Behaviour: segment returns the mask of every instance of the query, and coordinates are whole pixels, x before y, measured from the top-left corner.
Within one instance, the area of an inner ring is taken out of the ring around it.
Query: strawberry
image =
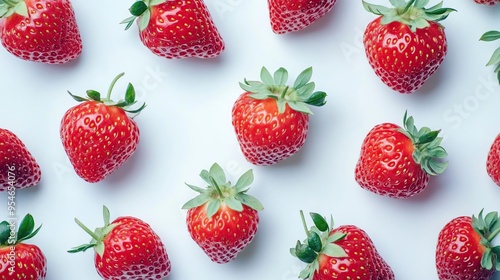
[[[363,41],[366,55],[371,66],[379,78],[390,88],[403,94],[409,94],[416,91],[430,78],[443,62],[447,52],[447,43],[444,28],[439,22],[447,17],[455,9],[447,8],[442,8],[442,2],[428,9],[424,8],[428,0],[420,1],[410,0],[407,4],[405,0],[391,2],[396,8],[389,8],[364,2],[363,5],[366,10],[380,16],[366,26]]]
[[[86,181],[92,183],[99,182],[117,169],[132,156],[138,146],[140,133],[136,122],[126,113],[137,114],[145,107],[144,103],[140,108],[133,110],[129,107],[135,104],[135,91],[133,85],[129,83],[126,90],[125,99],[114,103],[110,98],[113,88],[118,79],[125,74],[121,73],[112,82],[106,97],[102,99],[99,91],[91,90],[87,91],[88,98],[79,97],[69,93],[75,100],[81,103],[67,110],[62,119],[60,127],[60,135],[65,150],[77,174]]]
[[[499,186],[500,186],[500,134],[498,134],[496,138],[494,140],[489,150],[486,163],[486,167],[487,173],[493,181],[493,182]]]
[[[258,229],[259,219],[258,211],[264,210],[262,204],[255,198],[247,194],[248,187],[254,180],[252,170],[245,172],[238,180],[234,186],[227,180],[223,169],[215,162],[208,171],[204,169],[199,175],[209,186],[204,189],[188,184],[186,185],[200,194],[187,202],[181,208],[188,209],[186,220],[188,230],[192,238],[212,261],[220,264],[227,263],[235,259],[240,252],[245,249],[254,238]]]
[[[461,279],[490,280],[496,269],[500,271],[500,246],[493,246],[492,241],[500,231],[500,223],[497,211],[489,213],[483,218],[482,210],[477,217],[473,216],[460,216],[453,219],[444,226],[439,233],[437,242],[435,259],[439,280],[456,280]]]
[[[281,34],[302,30],[321,18],[331,10],[336,2],[336,0],[272,0],[268,0],[268,4],[270,17],[271,26],[274,33]]]
[[[404,128],[392,123],[379,124],[372,128],[363,141],[359,158],[355,170],[355,179],[362,188],[381,195],[396,198],[408,198],[421,192],[427,187],[430,177],[443,173],[447,166],[447,162],[441,160],[448,155],[444,148],[440,146],[442,138],[438,137],[439,131],[433,131],[426,127],[419,129],[415,127],[413,117],[407,117],[406,112],[403,120]]]
[[[33,156],[28,150],[24,143],[12,132],[6,129],[0,128],[0,191],[7,191],[12,192],[16,190],[31,187],[37,185],[41,179],[41,171],[40,167]]]
[[[165,247],[160,238],[147,223],[142,220],[135,217],[127,216],[118,217],[114,221],[110,222],[110,213],[107,207],[103,206],[104,227],[96,228],[93,232],[89,229],[77,219],[74,221],[93,238],[90,243],[81,245],[68,250],[69,253],[83,252],[90,248],[94,248],[94,260],[97,273],[105,280],[145,280],[162,279],[168,275],[171,269],[171,264],[167,253]]]
[[[315,82],[309,82],[312,75],[312,68],[308,68],[298,75],[293,87],[287,85],[288,73],[286,69],[280,67],[272,76],[264,66],[260,74],[262,81],[245,81],[239,84],[245,92],[239,96],[232,108],[232,122],[241,150],[248,161],[256,165],[271,165],[279,162],[295,154],[305,143],[307,137],[309,125],[309,116],[312,112],[306,104],[316,106],[324,106],[326,93],[320,91],[314,92]]]
[[[20,58],[25,60],[45,63],[50,64],[62,64],[75,59],[82,53],[82,42],[72,6],[69,0],[4,0],[0,2],[0,40],[7,51]]]
[[[494,66],[495,68],[494,72],[497,74],[497,78],[500,85],[500,47],[498,47],[494,52],[490,59],[486,65],[487,66]],[[480,40],[488,42],[498,40],[500,39],[500,31],[492,30],[485,33],[481,36]]]
[[[25,241],[35,236],[39,231],[41,226],[35,229],[35,225],[34,220],[31,214],[27,214],[20,223],[18,231],[16,233],[16,223],[17,219],[10,219],[0,223],[0,279],[19,279],[42,280],[46,278],[47,270],[47,261],[45,255],[37,245],[24,243]]]
[[[365,231],[354,225],[345,225],[334,228],[332,217],[329,225],[324,217],[316,213],[309,213],[315,225],[308,230],[302,210],[300,212],[307,238],[304,242],[297,241],[296,246],[290,249],[291,254],[307,264],[306,268],[300,272],[299,278],[304,279],[316,280],[345,279],[370,279],[391,280],[395,279],[393,271],[390,267],[378,252],[371,239]]]
[[[479,4],[492,6],[496,4],[500,3],[500,0],[474,0],[474,2]]]
[[[138,0],[133,4],[129,10],[132,16],[121,22],[126,25],[126,30],[129,29],[136,19],[139,27],[139,33],[142,43],[156,55],[170,59],[178,59],[191,57],[204,58],[212,58],[221,54],[225,48],[225,44],[221,36],[212,19],[208,9],[203,0],[178,0],[174,1],[168,0]]]

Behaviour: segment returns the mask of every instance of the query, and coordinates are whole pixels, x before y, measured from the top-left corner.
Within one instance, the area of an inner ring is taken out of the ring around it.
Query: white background
[[[90,239],[72,220],[77,217],[91,228],[102,226],[101,209],[103,204],[108,205],[113,219],[122,215],[136,216],[148,222],[164,241],[172,263],[171,280],[202,279],[246,280],[265,279],[294,280],[304,265],[289,254],[288,249],[305,237],[299,216],[299,210],[318,212],[326,216],[333,215],[337,225],[354,224],[367,231],[381,254],[392,268],[397,279],[412,280],[437,279],[434,262],[437,234],[444,224],[456,216],[477,214],[483,207],[487,212],[499,210],[500,189],[488,177],[485,166],[487,152],[496,135],[500,132],[499,118],[500,91],[492,67],[484,67],[498,43],[479,42],[479,37],[486,31],[499,28],[500,5],[492,8],[475,4],[473,0],[445,1],[445,6],[457,8],[445,21],[449,52],[442,66],[423,88],[411,95],[402,95],[389,89],[375,75],[364,54],[361,37],[365,27],[375,16],[366,12],[359,1],[339,0],[330,13],[304,31],[278,36],[271,31],[266,1],[206,0],[207,4],[226,44],[226,51],[217,59],[168,60],[151,54],[139,40],[136,26],[125,32],[119,22],[128,16],[128,8],[134,1],[92,1],[73,1],[85,51],[78,60],[62,66],[52,66],[23,61],[0,49],[2,106],[0,126],[11,130],[20,137],[42,166],[42,181],[37,187],[17,191],[17,217],[32,213],[37,224],[43,224],[40,233],[31,240],[43,250],[48,260],[48,280],[99,279],[93,264],[93,253],[70,254],[65,251]],[[241,154],[231,123],[231,105],[242,92],[238,84],[243,78],[258,79],[262,65],[273,71],[282,66],[288,69],[292,80],[305,68],[312,66],[317,89],[328,92],[327,105],[314,109],[307,143],[297,155],[275,166],[253,167]],[[77,177],[68,161],[59,138],[59,123],[65,111],[76,104],[65,91],[83,95],[88,88],[106,92],[110,81],[120,72],[126,73],[115,88],[115,97],[119,98],[129,81],[137,87],[139,99],[147,102],[148,107],[135,119],[140,128],[141,140],[138,150],[124,166],[100,183],[90,184]],[[442,129],[450,164],[445,174],[432,178],[428,189],[411,199],[399,200],[378,196],[361,189],[354,180],[354,169],[363,138],[372,127],[383,122],[401,123],[405,109],[416,119],[416,125]],[[233,262],[223,265],[212,263],[191,239],[186,229],[183,203],[195,195],[184,183],[204,186],[198,172],[209,167],[216,161],[228,172],[228,178],[234,181],[247,169],[254,169],[255,181],[249,193],[259,198],[265,206],[256,238]],[[5,204],[2,216],[7,219],[7,195],[3,193],[0,198]],[[377,0],[372,2],[387,5],[388,1]]]

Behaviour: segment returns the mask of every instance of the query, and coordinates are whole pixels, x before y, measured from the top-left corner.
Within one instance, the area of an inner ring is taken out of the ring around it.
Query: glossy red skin
[[[189,209],[187,213],[186,223],[190,234],[192,238],[208,256],[212,261],[220,264],[229,262],[236,258],[239,253],[254,239],[258,228],[259,220],[259,216],[257,211],[244,205],[242,212],[238,212],[229,208],[223,203],[217,213],[209,219],[206,213],[207,204]]]
[[[268,0],[268,3],[271,25],[273,32],[277,34],[282,34],[302,30],[329,12],[333,7],[337,0]]]
[[[488,174],[493,181],[493,182],[499,186],[500,186],[500,133],[494,140],[492,144],[488,153],[486,165],[486,169]]]
[[[14,274],[11,275],[9,268],[11,268],[10,260],[11,246],[4,246],[0,247],[0,279],[20,279],[41,280],[46,279],[47,269],[47,261],[45,256],[38,246],[31,244],[19,243],[21,244],[16,244],[14,250],[16,254],[15,257],[15,263]]]
[[[500,3],[500,0],[474,0],[475,3],[486,5],[492,6],[496,4]]]
[[[151,18],[148,25],[140,34],[140,38],[144,45],[157,55],[171,59],[176,59],[192,57],[205,58],[213,58],[221,54],[225,48],[225,44],[214,23],[204,2],[200,0],[178,0],[174,1],[170,1],[151,7]]]
[[[245,92],[238,98],[233,106],[232,113],[232,122],[241,150],[248,161],[256,165],[270,165],[275,164],[291,156],[301,149],[305,142],[307,137],[309,125],[309,115],[292,110],[287,104],[284,113],[279,115],[276,102],[273,98],[269,98],[262,100],[258,100],[251,97],[249,92]]]
[[[22,59],[26,60],[51,64],[62,64],[75,59],[82,53],[82,42],[75,17],[75,13],[69,0],[25,0],[29,11],[29,19],[15,13],[0,23],[0,37],[2,44],[9,52]]]
[[[98,182],[102,180],[117,169],[130,158],[137,148],[140,134],[137,124],[127,114],[123,109],[115,106],[107,106],[102,103],[93,101],[86,101],[71,108],[65,113],[61,121],[60,134],[63,146],[77,174],[86,181],[93,183]]]
[[[405,24],[398,22],[393,22],[386,25],[380,25],[380,16],[366,27],[363,40],[365,48],[365,52],[371,66],[374,70],[377,76],[388,86],[394,90],[404,94],[409,94],[414,92],[424,85],[427,80],[432,76],[442,63],[447,53],[447,43],[444,29],[440,24],[433,22],[429,22],[431,26],[421,29],[417,29],[416,32],[411,32],[410,28]]]
[[[347,234],[345,238],[335,242],[346,251],[347,257],[335,258],[322,254],[319,255],[319,268],[314,274],[312,280],[356,279],[371,280],[394,280],[395,276],[391,268],[380,255],[376,249],[371,239],[365,231],[353,225],[345,225],[332,230],[330,235],[339,232]]]
[[[33,156],[28,150],[24,144],[15,134],[8,130],[0,128],[0,191],[2,192],[12,190],[12,187],[19,189],[27,188],[37,185],[41,179],[41,171],[40,167]],[[10,185],[12,181],[14,184]]]
[[[489,280],[492,276],[495,270],[487,270],[481,267],[481,259],[485,250],[484,246],[480,244],[480,235],[473,229],[471,217],[463,216],[452,219],[443,227],[438,236],[438,240],[436,250],[436,266],[439,280],[460,280],[464,279],[485,280]]]
[[[98,273],[104,280],[145,280],[162,279],[168,275],[171,269],[171,264],[164,246],[160,238],[147,223],[137,218],[128,217],[119,217],[111,223],[117,225],[104,239],[104,252],[102,258],[99,254],[95,253],[95,266]]]
[[[359,158],[355,170],[355,179],[362,188],[381,195],[396,198],[407,198],[415,195],[421,192],[427,187],[430,177],[413,159],[412,155],[414,148],[412,141],[404,134],[400,132],[401,127],[391,123],[383,123],[372,128],[365,138],[362,144]]]

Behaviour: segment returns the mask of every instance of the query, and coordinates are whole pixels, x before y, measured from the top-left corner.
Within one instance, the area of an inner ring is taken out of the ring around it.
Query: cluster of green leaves
[[[263,100],[263,99],[272,98],[276,100],[279,114],[285,111],[285,105],[288,104],[293,110],[308,114],[312,114],[312,112],[307,105],[318,106],[322,106],[327,102],[325,101],[327,94],[322,91],[314,91],[315,87],[315,83],[310,81],[312,74],[312,67],[307,68],[298,75],[292,87],[290,87],[287,83],[289,75],[287,70],[282,67],[275,71],[273,75],[264,67],[262,67],[260,75],[261,81],[249,81],[245,79],[243,83],[240,82],[240,87],[244,90],[253,94],[249,95],[253,98]]]
[[[335,258],[346,257],[347,255],[345,251],[342,247],[335,243],[336,242],[345,238],[346,234],[341,232],[336,232],[330,235],[333,228],[333,217],[332,217],[329,225],[324,217],[317,213],[310,213],[310,217],[312,218],[314,225],[309,230],[304,217],[303,211],[300,211],[302,222],[307,236],[306,240],[302,242],[298,240],[295,247],[290,249],[290,253],[302,261],[308,264],[304,270],[299,274],[299,278],[304,279],[312,279],[314,272],[319,269],[318,257],[320,253]]]
[[[405,112],[403,120],[404,126],[400,131],[412,140],[414,147],[413,158],[416,163],[421,165],[423,170],[427,173],[434,176],[443,173],[448,166],[448,162],[442,160],[448,155],[445,149],[441,145],[443,138],[438,136],[440,130],[432,130],[426,126],[419,129],[415,126],[413,117],[408,117],[407,112]]]
[[[126,24],[125,30],[128,30],[137,19],[138,19],[139,30],[142,31],[147,27],[151,18],[151,14],[150,7],[166,2],[166,0],[138,0],[131,6],[129,10],[132,15],[121,22],[120,24]]]
[[[35,223],[32,214],[27,214],[21,221],[18,229],[16,233],[15,229],[15,224],[13,224],[8,221],[2,221],[0,224],[0,246],[11,246],[20,243],[33,237],[39,232],[41,226],[35,229]]]
[[[481,239],[481,244],[483,244],[486,248],[481,260],[481,264],[484,268],[489,270],[494,269],[500,272],[500,246],[492,246],[492,241],[500,232],[500,223],[499,219],[498,212],[491,212],[487,214],[483,218],[483,210],[481,210],[478,217],[472,216],[472,226],[476,232],[480,235]]]
[[[490,59],[486,65],[487,66],[493,66],[495,67],[494,72],[496,73],[499,84],[500,84],[500,47],[498,47],[494,52]],[[485,33],[481,36],[480,40],[483,41],[488,42],[495,41],[500,39],[500,31],[493,30]]]
[[[207,204],[207,217],[210,218],[219,210],[222,203],[223,203],[232,209],[239,212],[243,211],[243,204],[258,211],[263,210],[262,204],[254,197],[247,194],[249,187],[253,182],[254,178],[252,170],[248,170],[238,179],[237,183],[233,186],[230,181],[227,181],[226,176],[222,168],[216,163],[214,163],[209,170],[205,170],[201,171],[200,176],[208,185],[206,188],[201,188],[193,185],[187,184],[186,185],[200,194],[185,203],[182,207],[182,209],[188,209],[195,208],[202,205]]]
[[[429,8],[425,8],[428,4],[430,0],[412,0],[408,1],[404,0],[389,0],[393,7],[387,7],[368,3],[363,0],[362,2],[365,10],[374,14],[382,16],[381,21],[383,25],[396,21],[403,23],[409,26],[413,33],[418,29],[426,28],[430,25],[429,22],[436,22],[441,21],[447,18],[451,12],[456,11],[455,9],[449,8],[443,8],[443,1]]]

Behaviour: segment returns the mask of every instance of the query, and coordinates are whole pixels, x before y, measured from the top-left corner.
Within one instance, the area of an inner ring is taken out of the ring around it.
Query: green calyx
[[[193,190],[200,194],[182,205],[182,209],[188,209],[195,208],[202,205],[207,204],[207,217],[210,218],[219,210],[222,204],[226,205],[230,208],[239,212],[243,211],[243,204],[255,210],[260,211],[264,209],[261,203],[255,198],[247,194],[248,188],[254,179],[252,170],[248,170],[238,179],[237,183],[233,186],[230,181],[226,181],[226,177],[222,168],[215,162],[208,171],[204,170],[200,173],[200,177],[209,185],[205,189],[188,184],[185,184]]]
[[[423,127],[420,129],[415,128],[413,116],[408,117],[405,111],[403,122],[405,127],[399,131],[410,138],[414,146],[413,159],[416,163],[421,165],[422,169],[428,174],[433,176],[438,175],[444,172],[448,165],[448,162],[443,160],[447,155],[446,149],[440,146],[443,139],[442,137],[438,137],[440,130],[434,130],[434,131],[427,127]]]
[[[486,65],[487,66],[494,66],[494,73],[496,73],[499,84],[500,86],[500,47],[498,47],[494,52],[490,59]],[[485,33],[481,36],[480,40],[482,41],[489,42],[493,41],[498,40],[500,39],[500,31],[493,30]]]
[[[251,93],[250,97],[257,99],[263,99],[272,98],[276,100],[279,113],[284,113],[287,103],[293,110],[308,114],[312,114],[312,112],[307,105],[318,106],[322,106],[326,103],[325,99],[327,95],[325,92],[319,91],[314,92],[315,84],[314,82],[310,82],[312,75],[312,68],[310,67],[300,73],[292,87],[286,85],[288,78],[288,71],[283,68],[279,68],[272,76],[270,73],[265,67],[262,67],[260,75],[261,81],[250,81],[244,80],[244,83],[240,83],[240,87],[244,90]]]
[[[26,4],[24,0],[0,0],[0,18],[6,18],[10,16],[15,13],[25,17],[28,17],[28,9]]]
[[[312,279],[315,271],[319,270],[319,265],[318,258],[320,254],[323,254],[335,258],[347,257],[347,255],[343,248],[335,243],[345,238],[346,234],[340,232],[334,233],[330,235],[334,224],[332,216],[329,225],[325,218],[316,213],[309,213],[313,221],[314,225],[309,230],[305,220],[303,211],[301,209],[300,213],[302,221],[307,237],[303,242],[297,241],[296,246],[290,249],[290,253],[295,257],[308,264],[305,269],[300,272],[299,278],[304,279]]]
[[[35,236],[40,230],[41,226],[35,229],[35,223],[33,218],[31,214],[27,214],[22,220],[16,232],[16,225],[17,219],[2,221],[0,224],[0,246],[13,246],[31,238]]]
[[[489,212],[483,219],[483,210],[481,210],[477,218],[473,214],[472,219],[472,226],[475,231],[480,235],[481,239],[481,244],[486,248],[481,260],[481,266],[488,270],[494,269],[500,272],[500,246],[492,246],[492,242],[495,237],[500,233],[500,220],[497,212]]]
[[[74,95],[68,91],[68,92],[72,98],[79,102],[92,101],[101,102],[108,106],[113,106],[121,108],[125,111],[129,113],[137,115],[147,106],[144,102],[138,109],[130,109],[130,107],[136,104],[136,93],[133,84],[129,83],[125,93],[125,99],[122,99],[117,102],[111,100],[111,94],[114,87],[116,83],[125,73],[121,73],[115,77],[110,86],[107,93],[107,97],[101,97],[101,93],[95,90],[86,90],[87,98],[82,97]]]
[[[138,18],[139,30],[142,31],[148,26],[151,16],[151,12],[150,8],[163,3],[167,0],[138,0],[129,8],[129,12],[133,15],[120,22],[120,24],[126,24],[125,30],[128,30]]]
[[[389,0],[393,7],[386,7],[368,3],[363,0],[361,1],[365,9],[369,12],[382,16],[381,20],[381,24],[385,25],[395,21],[403,23],[409,26],[413,33],[418,29],[426,28],[430,25],[429,22],[437,22],[446,19],[450,13],[457,10],[450,8],[442,8],[443,2],[441,2],[429,8],[424,8],[429,2],[429,0],[411,0],[407,2],[406,0]]]
[[[75,217],[75,222],[86,232],[92,237],[90,242],[70,249],[66,252],[72,253],[83,252],[91,248],[93,248],[97,254],[98,254],[102,257],[105,250],[103,240],[118,224],[110,224],[110,213],[107,207],[103,205],[103,214],[104,226],[97,228],[93,231],[92,231],[77,219]]]

